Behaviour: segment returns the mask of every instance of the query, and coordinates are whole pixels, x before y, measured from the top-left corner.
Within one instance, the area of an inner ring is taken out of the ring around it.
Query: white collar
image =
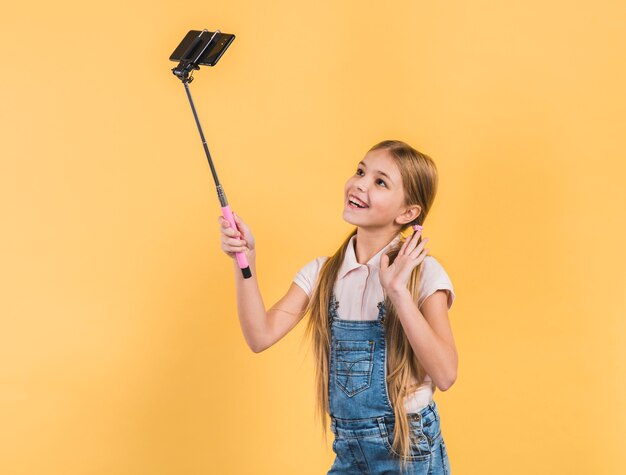
[[[341,279],[349,272],[361,266],[366,265],[371,268],[380,268],[380,261],[382,254],[387,252],[388,250],[399,242],[401,237],[399,232],[388,244],[375,255],[365,264],[360,264],[357,260],[355,250],[356,235],[352,236],[348,243],[343,262],[338,272],[337,279]]]

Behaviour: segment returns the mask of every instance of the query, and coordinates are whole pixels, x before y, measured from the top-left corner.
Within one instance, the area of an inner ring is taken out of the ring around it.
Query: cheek
[[[354,180],[354,178],[351,178],[347,180],[344,186],[344,192],[347,192],[352,186],[352,184]]]
[[[382,212],[390,212],[394,211],[397,207],[394,201],[388,194],[378,193],[372,193],[370,196],[370,204],[374,206]]]

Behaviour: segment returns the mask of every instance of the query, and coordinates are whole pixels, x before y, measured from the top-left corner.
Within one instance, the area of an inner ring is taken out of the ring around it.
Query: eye
[[[378,178],[380,179],[376,180],[376,183],[387,188],[387,183],[382,178]],[[357,168],[356,170],[356,174],[357,176],[361,176],[364,173],[362,168]]]

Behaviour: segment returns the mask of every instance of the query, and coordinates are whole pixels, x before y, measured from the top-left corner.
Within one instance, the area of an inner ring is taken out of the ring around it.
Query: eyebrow
[[[384,176],[389,179],[389,180],[393,185],[394,183],[392,179],[391,179],[389,175],[384,172],[383,172],[379,170],[374,170],[378,173]],[[367,168],[367,166],[362,160],[361,162],[360,160],[359,165],[362,165]]]

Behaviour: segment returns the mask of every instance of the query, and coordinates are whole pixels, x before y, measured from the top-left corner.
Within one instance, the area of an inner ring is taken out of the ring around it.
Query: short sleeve
[[[445,290],[448,298],[448,309],[450,309],[455,298],[455,294],[451,280],[441,264],[432,256],[426,256],[422,264],[422,271],[420,287],[420,294],[418,300],[418,309],[427,298],[438,290]]]
[[[305,291],[309,297],[311,297],[316,281],[322,266],[328,257],[322,256],[314,259],[301,268],[295,276],[293,282],[295,283]]]

